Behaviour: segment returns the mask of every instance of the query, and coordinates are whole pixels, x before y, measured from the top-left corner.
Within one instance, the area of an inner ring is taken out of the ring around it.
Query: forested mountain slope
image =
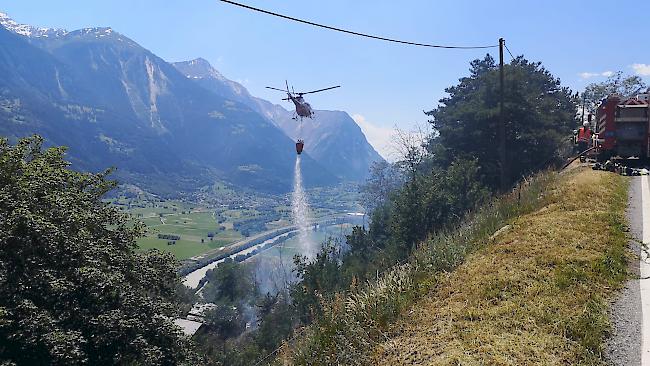
[[[0,26],[0,113],[0,135],[16,138],[36,133],[43,135],[48,144],[70,146],[69,156],[76,168],[95,171],[111,166],[119,167],[116,174],[120,180],[141,185],[157,193],[173,193],[177,191],[190,191],[218,179],[264,191],[279,192],[290,190],[295,154],[292,140],[275,125],[245,104],[212,93],[181,74],[177,69],[133,41],[109,28],[88,28],[70,32],[60,31],[44,35],[36,31],[17,33]],[[339,180],[306,155],[303,161],[306,183],[310,185],[327,185]]]

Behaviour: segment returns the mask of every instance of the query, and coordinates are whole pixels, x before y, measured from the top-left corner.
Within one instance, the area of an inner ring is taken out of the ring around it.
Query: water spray
[[[317,249],[310,235],[310,223],[309,206],[306,194],[303,188],[301,169],[301,156],[297,154],[294,171],[294,185],[292,195],[292,210],[293,220],[298,229],[298,237],[300,250],[301,254],[311,258],[315,256]]]

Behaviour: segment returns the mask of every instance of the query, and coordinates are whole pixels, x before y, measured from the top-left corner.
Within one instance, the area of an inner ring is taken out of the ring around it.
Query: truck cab
[[[631,98],[623,99],[618,95],[612,95],[602,101],[596,113],[596,131],[599,136],[596,140],[599,160],[607,160],[613,157],[617,157],[625,159],[635,157],[643,160],[650,158],[650,135],[649,102],[650,96],[646,94],[641,94]]]

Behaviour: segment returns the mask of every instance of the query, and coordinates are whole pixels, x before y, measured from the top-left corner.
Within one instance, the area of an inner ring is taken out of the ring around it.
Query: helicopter
[[[293,102],[295,106],[295,114],[293,119],[304,118],[313,118],[314,113],[311,105],[304,100],[303,95],[308,94],[320,92],[340,87],[340,85],[316,90],[307,92],[301,92],[289,91],[288,83],[289,82],[285,81],[286,86],[286,90],[281,89],[267,86],[266,88],[283,92],[287,93],[287,98],[283,98],[282,100],[289,100]]]
[[[310,104],[304,100],[303,95],[320,92],[332,89],[338,88],[341,86],[334,86],[330,87],[307,92],[295,92],[292,86],[292,91],[289,91],[288,81],[285,80],[286,90],[267,86],[266,88],[287,93],[287,98],[283,98],[282,100],[289,100],[293,102],[295,106],[295,110],[293,119],[295,120],[300,119],[300,123],[299,127],[300,135],[302,128],[302,118],[313,118],[314,112]],[[296,143],[296,151],[299,156],[302,152],[304,147],[304,140],[299,138]]]

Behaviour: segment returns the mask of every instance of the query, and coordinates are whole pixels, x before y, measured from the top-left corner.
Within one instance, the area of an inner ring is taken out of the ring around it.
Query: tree
[[[221,263],[217,267],[206,274],[208,281],[203,291],[203,295],[206,301],[217,303],[223,303],[231,305],[239,305],[249,300],[252,295],[255,295],[255,289],[252,272],[249,268],[239,263],[235,260]],[[245,257],[239,258],[244,260]]]
[[[206,322],[206,326],[214,332],[212,333],[219,335],[223,340],[237,336],[245,330],[246,323],[243,315],[241,309],[236,306],[221,303],[223,304],[217,304],[215,308],[207,311],[205,315]]]
[[[330,240],[324,244],[311,262],[307,257],[297,255],[293,258],[295,266],[294,271],[299,279],[299,282],[293,284],[290,290],[291,297],[302,322],[307,323],[313,319],[313,316],[320,313],[321,309],[320,297],[326,295],[331,295],[336,291],[342,289],[346,284],[342,283],[340,267],[340,259],[341,253],[340,248]]]
[[[361,203],[366,213],[370,213],[379,206],[385,203],[388,199],[390,194],[402,186],[404,179],[399,167],[384,161],[379,162],[374,162],[371,166],[369,176],[360,189],[361,199]]]
[[[292,332],[295,325],[294,313],[295,311],[291,304],[290,300],[280,294],[272,295],[268,293],[259,299],[257,304],[258,314],[258,326],[257,333],[255,337],[258,346],[267,353],[277,348],[286,337]]]
[[[647,85],[638,75],[624,76],[622,72],[619,71],[608,77],[605,81],[598,83],[592,83],[587,86],[581,96],[581,101],[584,100],[586,113],[595,113],[596,109],[600,103],[601,100],[612,94],[618,94],[625,98],[631,97],[635,94],[647,89]]]
[[[107,364],[137,364],[170,365],[187,362],[192,356],[185,339],[172,321],[178,309],[174,291],[179,283],[172,256],[157,251],[137,252],[135,239],[142,234],[143,225],[130,223],[128,215],[101,200],[116,184],[107,180],[108,171],[96,174],[74,172],[64,160],[64,147],[42,149],[43,141],[39,136],[20,140],[14,147],[5,139],[0,139],[0,340],[0,359],[10,364],[32,365]]]
[[[426,222],[437,221],[441,218],[437,215],[429,216],[433,212],[429,212],[423,204],[424,199],[432,202],[433,197],[441,193],[437,188],[440,187],[440,177],[442,176],[439,171],[433,171],[431,174],[436,176],[428,179],[414,171],[413,176],[402,188],[398,194],[394,196],[391,203],[392,213],[389,223],[389,228],[391,239],[389,244],[391,244],[389,256],[397,261],[401,261],[408,257],[412,249],[419,241],[424,239],[428,232],[426,226]]]
[[[456,159],[446,171],[444,178],[443,188],[449,208],[449,217],[445,219],[458,219],[465,215],[466,213],[487,200],[489,196],[487,189],[480,183],[482,180],[482,172],[476,160],[468,160]]]
[[[504,67],[505,83],[504,108],[506,127],[507,162],[510,173],[509,182],[513,182],[552,161],[567,143],[572,130],[577,123],[575,116],[577,100],[569,89],[560,85],[560,80],[554,77],[538,62],[530,62],[520,56]],[[495,190],[499,185],[500,166],[498,150],[499,80],[498,67],[493,58],[488,55],[482,60],[476,60],[471,63],[470,76],[459,79],[459,84],[445,89],[449,96],[441,99],[438,107],[426,113],[432,118],[430,122],[438,135],[430,141],[428,148],[434,165],[444,168],[449,167],[455,159],[475,160],[482,171],[483,183]]]

